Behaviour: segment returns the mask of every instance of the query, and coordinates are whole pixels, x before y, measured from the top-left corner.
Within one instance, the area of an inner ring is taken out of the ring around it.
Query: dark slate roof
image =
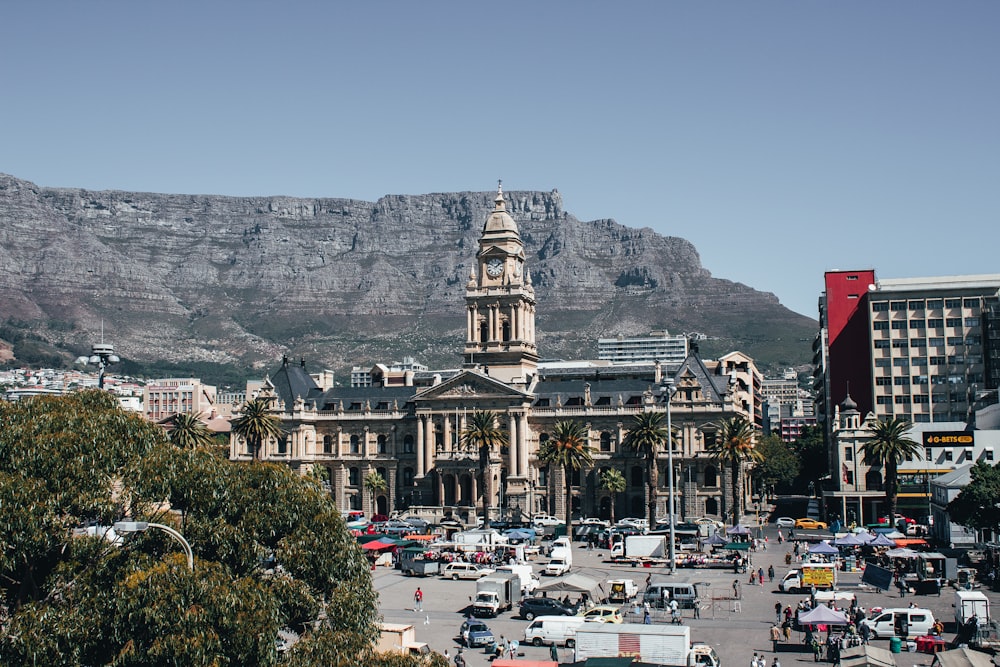
[[[674,377],[689,373],[701,386],[706,400],[713,402],[722,402],[728,389],[729,377],[724,375],[717,375],[710,373],[697,353],[691,352],[681,365]]]
[[[296,399],[300,397],[307,401],[318,396],[320,392],[320,388],[306,370],[304,360],[298,364],[290,363],[288,358],[284,356],[281,367],[270,379],[278,397],[289,409]]]
[[[368,403],[372,409],[376,409],[379,403],[387,403],[388,408],[392,408],[395,401],[397,407],[401,408],[409,402],[420,387],[412,386],[396,386],[386,387],[380,386],[358,387],[341,387],[337,386],[323,393],[316,399],[316,407],[320,410],[328,410],[339,409],[341,402],[345,410],[350,409],[352,403]]]

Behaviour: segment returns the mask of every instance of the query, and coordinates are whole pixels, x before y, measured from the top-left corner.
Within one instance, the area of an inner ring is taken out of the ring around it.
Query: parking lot
[[[684,622],[692,628],[692,640],[712,644],[725,665],[746,665],[754,651],[765,652],[769,665],[773,658],[769,630],[774,618],[775,601],[794,607],[806,594],[778,593],[777,583],[789,568],[785,563],[785,554],[791,551],[788,543],[778,547],[775,527],[763,530],[768,539],[767,550],[750,554],[754,569],[775,567],[775,582],[756,586],[749,585],[749,573],[737,575],[730,569],[677,569],[676,580],[698,583],[703,597],[700,618],[696,619],[692,610],[683,610]],[[380,596],[380,610],[386,622],[411,623],[415,626],[417,640],[428,643],[433,650],[454,655],[459,648],[458,632],[476,588],[476,582],[469,580],[452,581],[434,577],[407,577],[387,566],[373,571],[374,585]],[[860,605],[866,608],[906,606],[913,601],[947,623],[955,617],[952,605],[953,590],[947,587],[940,596],[909,596],[901,600],[895,591],[884,593],[859,587],[861,574],[840,572],[840,588],[855,591]],[[643,591],[647,575],[666,575],[667,568],[636,568],[604,562],[608,551],[599,549],[589,550],[581,543],[573,542],[574,571],[603,582],[611,578],[631,578]],[[516,609],[484,620],[496,636],[521,641],[529,621],[518,619]],[[789,646],[779,648],[782,667],[815,661],[810,653],[796,651],[801,643],[801,635],[794,632]],[[932,655],[905,652],[895,656],[898,666],[930,665]],[[519,648],[524,658],[549,660],[549,648],[523,645]],[[488,655],[481,649],[466,649],[465,656],[470,667],[489,664]],[[413,595],[418,585],[424,593],[423,612],[414,612]],[[732,596],[734,578],[740,582],[742,598],[735,605]],[[560,661],[572,661],[572,649],[559,647]],[[654,612],[654,622],[669,622],[669,617]],[[888,640],[878,640],[875,645],[888,649]],[[533,562],[537,573],[544,558]],[[997,596],[988,592],[992,602]]]

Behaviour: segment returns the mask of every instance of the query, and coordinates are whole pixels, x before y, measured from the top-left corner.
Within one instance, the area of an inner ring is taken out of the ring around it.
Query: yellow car
[[[800,518],[795,521],[794,528],[811,529],[821,529],[826,530],[829,526],[824,522],[809,518]]]
[[[610,623],[623,623],[623,617],[619,608],[609,605],[598,605],[577,615],[584,617],[586,622]]]

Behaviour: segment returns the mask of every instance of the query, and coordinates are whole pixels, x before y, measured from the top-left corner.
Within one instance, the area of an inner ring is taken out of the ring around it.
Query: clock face
[[[488,261],[486,265],[486,271],[489,276],[494,277],[498,277],[503,273],[504,265],[503,260],[497,258],[493,258]]]

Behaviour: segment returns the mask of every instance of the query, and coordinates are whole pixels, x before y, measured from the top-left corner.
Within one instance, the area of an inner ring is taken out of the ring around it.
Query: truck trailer
[[[612,624],[584,623],[577,628],[575,642],[575,661],[580,662],[593,658],[633,657],[644,663],[666,667],[721,667],[720,659],[712,647],[702,643],[691,644],[689,626],[632,624],[634,623]]]

